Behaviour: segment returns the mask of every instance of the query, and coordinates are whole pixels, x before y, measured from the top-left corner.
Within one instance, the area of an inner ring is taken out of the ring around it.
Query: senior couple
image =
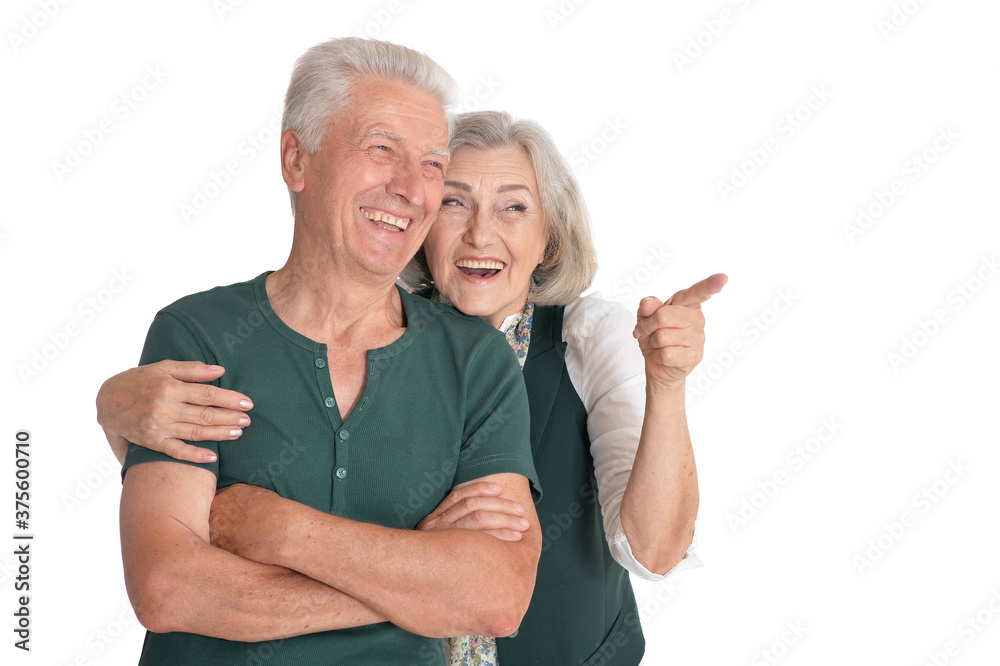
[[[294,211],[293,243],[286,265],[248,281],[184,297],[155,315],[139,366],[107,380],[98,397],[98,417],[124,466],[120,532],[129,600],[147,631],[141,664],[408,664],[638,664],[645,647],[628,572],[653,581],[698,562],[691,551],[698,500],[696,472],[685,416],[684,381],[703,353],[705,323],[699,306],[726,283],[718,274],[676,293],[666,302],[644,298],[635,317],[616,304],[580,295],[593,281],[596,263],[586,207],[572,174],[550,138],[537,124],[486,111],[446,117],[455,89],[452,78],[428,57],[395,44],[347,37],[314,46],[297,61],[286,97],[279,159]],[[247,318],[260,323],[249,336],[235,333]]]

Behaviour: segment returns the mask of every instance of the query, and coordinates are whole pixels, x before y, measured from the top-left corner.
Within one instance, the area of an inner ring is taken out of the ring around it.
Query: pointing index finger
[[[687,288],[676,292],[667,302],[668,305],[678,305],[688,307],[698,307],[702,303],[706,301],[713,295],[719,292],[727,282],[729,277],[724,274],[720,273],[711,276]]]

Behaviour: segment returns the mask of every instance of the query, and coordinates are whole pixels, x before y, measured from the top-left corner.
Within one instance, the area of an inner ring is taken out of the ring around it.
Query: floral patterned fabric
[[[495,638],[483,636],[465,636],[450,639],[450,666],[498,666],[498,656]],[[528,302],[522,311],[507,318],[503,323],[500,330],[504,333],[523,370],[529,345],[534,306],[533,302]],[[431,299],[444,300],[435,290],[435,296]]]

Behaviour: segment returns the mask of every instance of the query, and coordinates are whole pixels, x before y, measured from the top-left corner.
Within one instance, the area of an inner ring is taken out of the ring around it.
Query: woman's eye
[[[512,204],[505,209],[511,211],[523,212],[526,211],[526,206],[519,204]]]
[[[442,206],[460,206],[463,204],[458,199],[452,198],[445,198],[442,202]]]

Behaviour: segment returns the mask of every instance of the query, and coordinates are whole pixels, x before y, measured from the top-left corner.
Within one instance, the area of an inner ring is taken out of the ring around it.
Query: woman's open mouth
[[[470,277],[483,279],[493,277],[505,268],[505,263],[494,260],[483,260],[461,259],[455,262],[455,266],[464,274]]]

